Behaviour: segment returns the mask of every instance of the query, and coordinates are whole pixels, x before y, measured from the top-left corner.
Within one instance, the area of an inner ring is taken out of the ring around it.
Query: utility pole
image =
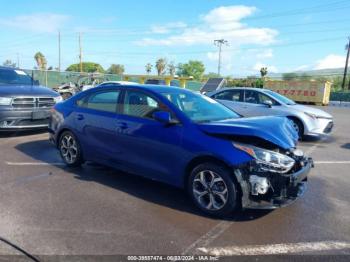
[[[58,70],[60,73],[61,69],[61,34],[59,30],[58,32]]]
[[[342,90],[345,90],[345,85],[347,73],[348,64],[350,49],[350,36],[349,39],[348,37],[349,41],[347,45],[346,44],[347,53],[345,65],[344,70],[344,72],[342,84]],[[350,81],[349,83],[349,90],[350,88]]]
[[[82,66],[82,52],[81,37],[81,33],[79,33],[79,53],[80,67],[80,72],[81,72],[83,71]]]
[[[224,39],[216,39],[218,40],[214,40],[214,45],[219,47],[219,52],[218,67],[218,74],[220,77],[221,65],[221,58],[222,46],[223,44],[228,45],[228,41]]]

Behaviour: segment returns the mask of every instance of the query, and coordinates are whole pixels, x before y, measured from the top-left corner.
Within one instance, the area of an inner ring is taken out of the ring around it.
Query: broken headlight
[[[288,156],[280,153],[260,148],[253,146],[234,143],[233,144],[235,147],[245,152],[254,158],[254,160],[257,166],[258,171],[265,172],[286,173],[295,165],[295,160]]]

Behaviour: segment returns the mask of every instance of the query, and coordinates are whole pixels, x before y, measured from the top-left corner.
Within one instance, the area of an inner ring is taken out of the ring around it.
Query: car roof
[[[157,93],[164,91],[164,90],[172,92],[184,91],[185,92],[191,92],[191,91],[184,88],[169,86],[165,85],[145,84],[126,84],[128,85],[120,84],[116,84],[115,87],[133,88],[137,88],[141,90],[150,91],[148,90],[153,91]],[[94,88],[100,88],[99,86],[98,86]],[[104,87],[100,87],[102,88]]]
[[[249,87],[224,87],[226,88],[222,88],[215,91],[231,90],[233,89],[238,90],[246,90],[259,91],[263,92],[268,89],[259,88]]]

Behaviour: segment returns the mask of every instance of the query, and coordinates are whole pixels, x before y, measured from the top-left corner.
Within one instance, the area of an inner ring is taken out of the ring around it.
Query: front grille
[[[54,98],[46,97],[16,97],[18,98],[14,98],[12,102],[12,106],[15,108],[21,108],[25,109],[36,108],[50,108],[54,106],[55,105],[55,101]]]

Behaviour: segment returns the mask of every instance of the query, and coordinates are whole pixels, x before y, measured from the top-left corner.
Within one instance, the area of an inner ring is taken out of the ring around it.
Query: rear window
[[[92,94],[77,101],[77,106],[82,107],[100,111],[113,112],[113,113],[117,112],[117,102],[119,97],[120,91],[121,90],[114,90],[112,91],[100,92]]]

